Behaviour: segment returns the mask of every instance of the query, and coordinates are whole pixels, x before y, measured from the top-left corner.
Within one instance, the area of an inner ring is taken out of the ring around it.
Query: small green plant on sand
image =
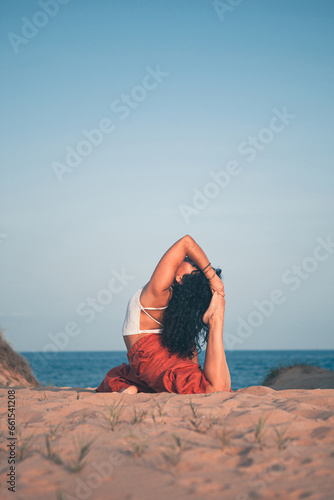
[[[148,445],[147,442],[147,438],[143,438],[141,437],[135,436],[132,430],[128,436],[128,441],[130,445],[132,454],[136,457],[141,457],[146,450]]]
[[[198,415],[192,402],[191,397],[189,400],[190,409],[191,407],[193,417],[196,419],[198,418]]]
[[[255,434],[255,440],[258,444],[261,450],[263,448],[264,442],[264,437],[265,433],[263,431],[266,420],[266,417],[261,417],[258,422],[257,429],[256,427]]]
[[[147,414],[148,410],[144,410],[142,409],[138,411],[136,407],[134,407],[134,413],[133,424],[140,423],[142,422]]]
[[[287,443],[288,443],[288,438],[286,438],[287,427],[283,429],[279,430],[278,429],[274,429],[276,434],[276,443],[278,447],[279,450],[281,450],[285,448]]]
[[[52,461],[58,465],[61,465],[63,462],[59,455],[52,449],[51,442],[50,436],[47,433],[45,436],[46,451],[47,453],[47,458]]]
[[[211,416],[206,419],[207,427],[206,429],[207,431],[211,429],[214,425],[218,423],[218,421],[217,417],[216,417]]]
[[[191,399],[190,400],[189,402],[192,413],[192,418],[189,419],[189,421],[197,432],[202,432],[201,426],[202,428],[202,422],[196,411]]]
[[[23,461],[28,455],[32,446],[31,440],[33,436],[33,434],[25,438],[22,438],[20,432],[20,436],[17,443],[17,448],[18,452],[17,457],[18,457],[18,461]]]
[[[123,409],[123,405],[121,406],[120,406],[123,399],[123,398],[118,402],[114,402],[111,406],[107,406],[109,412],[108,419],[110,426],[112,431],[114,431],[115,427],[119,421]]]
[[[91,444],[92,446],[92,441],[88,442],[80,442],[76,460],[71,463],[68,464],[68,468],[69,468],[71,472],[77,473],[77,472],[81,471],[85,464],[84,462],[84,458],[86,457],[90,450]]]
[[[166,414],[163,411],[163,409],[166,404],[167,400],[163,401],[165,402],[161,402],[157,401],[152,395],[152,398],[154,401],[158,409],[159,416],[163,416]]]
[[[54,427],[51,424],[49,427],[49,435],[52,441],[53,440],[54,440],[57,434],[58,429],[61,427],[61,424],[58,424],[58,425]]]
[[[173,435],[174,442],[169,446],[169,448],[164,451],[163,454],[164,459],[172,466],[176,475],[179,473],[178,466],[184,452],[184,448],[180,437],[174,434]]]
[[[221,449],[224,450],[229,443],[229,434],[226,428],[226,424],[224,420],[219,426],[219,427],[216,434],[217,436],[218,441],[219,441]]]

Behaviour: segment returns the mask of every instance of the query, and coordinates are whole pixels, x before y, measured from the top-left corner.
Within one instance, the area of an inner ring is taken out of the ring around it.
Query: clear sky
[[[160,257],[177,239],[188,233],[198,242],[214,265],[222,267],[226,293],[225,342],[226,349],[333,349],[334,235],[333,171],[334,3],[329,0],[231,1],[181,0],[1,0],[1,112],[0,323],[13,347],[19,350],[124,350],[121,329],[129,296],[148,281]]]

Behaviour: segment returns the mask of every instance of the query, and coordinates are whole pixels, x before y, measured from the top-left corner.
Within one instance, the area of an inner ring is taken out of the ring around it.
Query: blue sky
[[[329,242],[334,240],[333,219],[333,86],[334,6],[331,1],[255,1],[227,2],[200,1],[152,0],[49,1],[1,1],[1,122],[0,323],[12,345],[19,350],[93,350],[124,349],[121,330],[128,298],[148,280],[161,255],[180,237],[188,233],[200,244],[214,265],[222,267],[226,292],[225,347],[233,349],[333,349],[333,287],[334,256]],[[212,173],[225,177],[229,173],[227,185],[212,182]],[[271,306],[266,301],[280,297],[282,301]],[[115,285],[117,273],[124,276]]]

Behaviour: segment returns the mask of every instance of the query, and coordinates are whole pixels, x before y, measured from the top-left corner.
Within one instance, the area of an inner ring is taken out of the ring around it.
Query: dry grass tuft
[[[229,433],[226,428],[226,424],[224,420],[220,425],[216,433],[217,438],[220,444],[221,450],[223,451],[229,444]]]
[[[165,402],[161,402],[157,401],[152,395],[152,398],[154,402],[157,407],[159,415],[160,416],[164,416],[167,414],[163,412],[163,409],[167,402],[167,400],[163,401]]]
[[[286,446],[289,440],[290,439],[286,438],[287,427],[284,428],[280,430],[276,429],[274,429],[276,434],[276,443],[279,450],[283,450]]]
[[[17,457],[19,462],[23,461],[29,454],[30,450],[32,446],[31,440],[33,436],[33,434],[29,435],[28,437],[22,438],[20,433],[18,437],[17,446],[17,452],[18,450]]]
[[[145,438],[139,437],[134,435],[133,431],[131,429],[131,431],[127,438],[130,445],[133,456],[137,457],[141,457],[146,450],[148,446],[147,441],[147,437]]]
[[[192,413],[192,418],[189,419],[189,421],[193,427],[195,431],[200,433],[203,432],[204,432],[203,426],[203,422],[197,413],[193,404],[190,397],[190,399],[189,403]]]
[[[265,423],[267,419],[266,417],[261,417],[258,422],[257,429],[256,427],[255,434],[255,440],[258,444],[260,449],[262,449],[264,445],[264,440],[265,432],[263,431]]]
[[[114,431],[116,425],[119,423],[121,414],[123,409],[123,404],[121,407],[121,402],[123,401],[123,397],[119,402],[114,402],[111,406],[107,406],[108,412],[109,410],[109,415],[107,419],[110,425],[112,431]]]
[[[15,374],[17,374],[24,378],[28,383],[35,387],[37,387],[41,385],[34,376],[30,366],[25,358],[14,350],[8,342],[4,339],[3,335],[3,331],[0,331],[0,367],[13,373],[15,379]],[[7,382],[7,387],[11,382],[9,379]]]
[[[134,415],[133,419],[132,424],[141,423],[144,419],[147,414],[148,410],[144,410],[142,409],[137,411],[137,409],[138,408],[134,407]]]
[[[71,463],[67,464],[67,466],[71,472],[76,473],[81,471],[85,464],[84,462],[84,458],[86,457],[90,450],[93,441],[89,441],[91,442],[81,442],[79,443],[79,447],[77,451],[77,456],[76,460]]]
[[[56,464],[59,465],[63,464],[63,460],[60,457],[56,452],[52,450],[51,441],[53,438],[46,434],[45,437],[45,441],[47,454],[47,458],[52,461]]]
[[[175,475],[179,475],[179,471],[178,467],[183,454],[185,450],[180,437],[177,435],[173,434],[172,436],[174,441],[162,454],[164,458],[172,467]]]

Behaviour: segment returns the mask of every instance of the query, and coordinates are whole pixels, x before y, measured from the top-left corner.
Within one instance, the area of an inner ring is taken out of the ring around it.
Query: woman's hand
[[[215,274],[213,278],[210,280],[209,281],[212,293],[216,292],[224,297],[225,295],[224,289],[224,285],[219,276]]]

